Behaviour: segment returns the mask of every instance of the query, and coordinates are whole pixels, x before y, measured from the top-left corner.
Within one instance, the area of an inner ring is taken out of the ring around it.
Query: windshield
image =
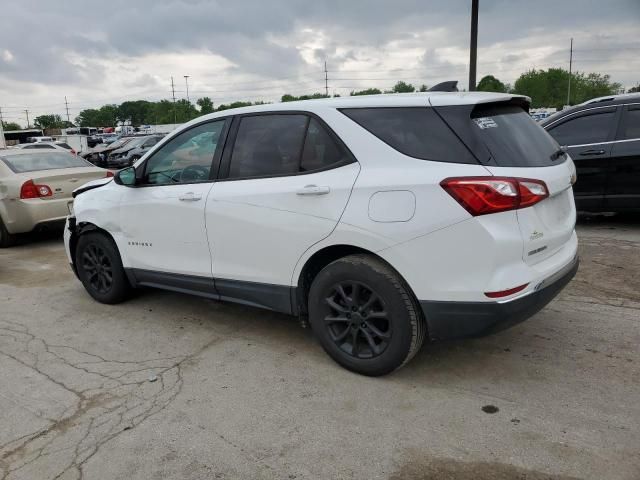
[[[40,152],[17,155],[7,155],[0,158],[14,173],[21,173],[44,170],[84,167],[92,167],[93,165],[76,156],[61,152]]]
[[[471,129],[476,137],[485,145],[496,165],[503,167],[528,167],[549,166],[562,162],[567,156],[558,156],[559,146],[555,140],[520,107],[515,105],[478,105],[471,114]]]

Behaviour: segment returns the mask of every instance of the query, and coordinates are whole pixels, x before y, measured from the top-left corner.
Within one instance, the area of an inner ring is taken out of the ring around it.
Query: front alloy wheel
[[[75,264],[78,275],[88,293],[96,300],[102,303],[113,304],[121,302],[128,297],[131,288],[121,261],[117,247],[112,239],[105,234],[93,231],[79,236],[75,254]]]
[[[87,281],[92,289],[101,294],[107,294],[112,287],[113,281],[113,274],[111,261],[101,246],[94,243],[90,243],[83,252],[82,257],[82,263],[81,267],[85,274]]]

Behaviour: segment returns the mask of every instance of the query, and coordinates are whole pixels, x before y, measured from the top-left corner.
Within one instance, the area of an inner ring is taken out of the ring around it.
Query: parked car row
[[[160,134],[153,135],[122,137],[111,143],[101,144],[90,150],[82,153],[83,157],[97,166],[105,168],[122,168],[133,164],[136,160],[140,158],[164,136]]]

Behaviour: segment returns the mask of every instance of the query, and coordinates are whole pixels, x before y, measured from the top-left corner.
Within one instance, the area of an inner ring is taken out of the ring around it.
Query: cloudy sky
[[[59,113],[66,117],[64,99],[67,95],[72,120],[81,109],[136,99],[156,100],[171,97],[170,78],[173,74],[177,98],[185,98],[185,75],[189,75],[190,100],[209,95],[216,104],[237,100],[277,100],[283,93],[300,94],[324,91],[324,62],[327,62],[330,93],[348,94],[350,90],[372,87],[389,88],[398,80],[430,85],[454,78],[467,85],[470,0],[142,0],[59,0],[2,1],[0,36],[0,106],[5,120],[26,124],[24,109],[29,109],[30,119],[42,113]],[[640,82],[640,0],[480,0],[478,77],[490,73],[511,84],[522,72],[532,68],[568,67],[569,39],[574,38],[574,70],[606,73],[628,88]]]

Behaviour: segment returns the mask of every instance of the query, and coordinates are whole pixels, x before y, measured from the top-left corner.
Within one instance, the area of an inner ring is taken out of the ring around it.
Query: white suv
[[[428,93],[422,94],[367,96],[252,106],[203,116],[174,131],[131,167],[120,171],[112,181],[94,182],[75,191],[75,208],[65,231],[65,244],[72,267],[93,299],[106,303],[121,302],[136,286],[151,286],[270,309],[306,318],[326,352],[344,367],[368,375],[381,375],[397,369],[413,357],[427,336],[431,340],[484,334],[524,320],[546,305],[570,280],[578,268],[574,197],[575,165],[551,137],[528,116],[528,97],[488,93]]]

